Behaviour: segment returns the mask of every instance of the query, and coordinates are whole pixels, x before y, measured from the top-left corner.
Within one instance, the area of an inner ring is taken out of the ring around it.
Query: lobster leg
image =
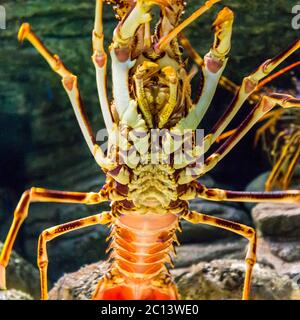
[[[235,233],[244,237],[249,241],[249,245],[248,250],[245,261],[246,263],[246,268],[243,292],[242,296],[243,300],[248,300],[250,291],[251,279],[253,268],[256,261],[256,250],[257,240],[256,233],[254,229],[245,225],[230,221],[219,218],[206,215],[193,211],[189,211],[181,217],[194,224],[203,224],[212,226],[224,229]]]
[[[294,98],[293,96],[282,94],[273,93],[267,96],[264,96],[260,102],[256,106],[249,115],[242,123],[238,128],[236,132],[223,143],[217,151],[207,158],[202,169],[206,172],[210,171],[221,159],[223,159],[242,138],[252,127],[261,117],[278,104],[283,108],[300,107],[300,99]]]
[[[243,104],[254,91],[256,91],[260,81],[265,77],[271,72],[281,63],[300,47],[300,40],[297,40],[287,49],[283,52],[272,59],[270,59],[261,64],[260,67],[249,76],[244,78],[241,86],[233,99],[231,103],[223,115],[216,124],[211,131],[205,138],[205,151],[207,151],[216,140],[222,133],[240,109]]]
[[[96,71],[96,77],[98,93],[101,107],[102,113],[107,130],[109,131],[112,129],[113,123],[108,97],[107,90],[107,55],[104,48],[103,20],[103,0],[96,0],[95,22],[94,26],[93,35],[93,53],[92,60],[94,64]]]
[[[269,120],[261,127],[258,129],[255,135],[254,145],[255,147],[258,143],[258,142],[262,136],[265,131],[275,125],[277,121],[284,112],[286,110],[282,109],[277,109],[279,110],[272,111],[266,114],[267,117],[268,115]],[[264,117],[260,119],[262,120]]]
[[[300,156],[299,135],[297,135],[283,147],[280,157],[273,167],[272,171],[267,180],[265,184],[265,190],[269,192],[278,180],[278,177],[282,172],[283,176],[282,186],[285,190],[287,187],[294,169]],[[295,145],[295,140],[298,140],[298,146]]]
[[[188,55],[198,66],[202,68],[204,61],[203,59],[193,47],[188,38],[182,33],[178,35],[178,37],[182,46],[183,46],[186,51]],[[234,94],[238,91],[238,86],[232,81],[224,76],[221,76],[219,82],[220,85],[225,89],[230,92]]]
[[[91,204],[98,204],[105,201],[109,201],[108,192],[103,189],[98,193],[71,192],[67,192],[50,190],[38,188],[32,188],[24,192],[14,212],[14,218],[8,234],[3,247],[0,257],[0,289],[6,289],[6,281],[5,270],[9,262],[10,257],[11,253],[16,237],[21,226],[28,215],[28,211],[30,203],[35,202],[46,202],[69,203],[78,203],[90,205]]]
[[[50,241],[62,235],[72,231],[91,226],[99,224],[107,224],[111,222],[112,216],[110,212],[106,212],[66,223],[53,227],[47,229],[42,232],[39,238],[38,247],[38,266],[40,271],[41,283],[41,300],[48,300],[47,270],[48,268],[48,257],[46,245],[48,241]]]
[[[19,41],[24,41],[26,39],[30,42],[45,59],[53,70],[57,73],[62,77],[62,83],[64,88],[68,95],[74,110],[75,114],[84,137],[87,144],[97,163],[104,169],[108,169],[114,167],[114,164],[109,161],[105,156],[101,148],[96,144],[96,140],[94,136],[89,122],[86,115],[83,104],[78,87],[77,77],[70,72],[64,65],[63,63],[57,55],[52,55],[37,36],[33,32],[29,24],[25,23],[21,26],[18,36]]]
[[[283,108],[300,107],[300,99],[295,98],[289,95],[273,93],[267,96],[264,96],[248,116],[231,136],[210,156],[206,159],[203,165],[201,165],[194,169],[194,176],[200,176],[211,170],[216,166],[218,162],[222,160],[233,148],[252,127],[261,117],[273,108],[278,104]],[[180,184],[188,183],[196,178],[191,175],[186,175],[185,169],[180,174],[178,183]]]
[[[127,118],[133,119],[133,122],[138,122],[137,103],[130,97],[129,88],[129,70],[135,65],[135,61],[131,61],[131,53],[130,44],[139,26],[151,21],[151,16],[149,12],[155,1],[151,1],[151,3],[146,4],[146,1],[138,0],[133,6],[133,7],[129,14],[124,17],[117,27],[114,32],[113,42],[110,48],[110,52],[112,64],[112,78],[113,88],[114,104],[119,118],[122,123],[128,124]],[[125,114],[127,111],[128,117]]]
[[[282,187],[283,189],[287,189],[290,182],[293,174],[295,170],[297,164],[300,158],[300,141],[298,141],[298,145],[294,148],[296,148],[296,151],[290,163],[283,179],[282,180]]]
[[[204,57],[203,64],[201,65],[203,77],[203,87],[200,98],[196,105],[193,106],[186,117],[179,121],[175,128],[180,130],[189,129],[195,130],[203,118],[207,111],[215,93],[218,83],[227,62],[227,56],[230,50],[231,44],[232,25],[234,18],[233,12],[228,8],[226,7],[220,11],[214,23],[215,35],[214,43],[208,54]],[[200,62],[199,57],[197,60]]]
[[[228,201],[243,202],[266,203],[270,202],[275,203],[300,203],[300,190],[275,191],[269,192],[258,192],[236,191],[226,190],[214,188],[207,188],[203,185],[195,181],[193,192],[194,197],[198,197],[204,199],[212,201]]]

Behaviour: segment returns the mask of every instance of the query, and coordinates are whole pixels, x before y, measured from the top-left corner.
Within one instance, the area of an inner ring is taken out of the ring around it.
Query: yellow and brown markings
[[[212,188],[207,188],[198,182],[190,184],[196,189],[198,197],[209,200],[216,201],[227,201],[250,202],[267,202],[290,203],[296,203],[300,202],[300,190],[277,191],[265,192],[258,192],[236,191],[227,190]]]
[[[226,194],[227,199],[238,201],[241,200],[251,200],[254,202],[268,201],[273,202],[300,202],[300,191],[298,190],[292,190],[288,191],[283,191],[261,192],[241,192],[227,191]]]
[[[39,238],[38,247],[38,265],[40,270],[41,278],[41,297],[43,300],[48,299],[47,269],[48,267],[48,258],[46,245],[48,241],[50,241],[59,236],[78,229],[98,224],[107,224],[112,221],[112,217],[109,211],[104,213],[84,218],[71,222],[47,229],[43,231]]]
[[[6,267],[9,261],[14,242],[15,242],[17,234],[21,226],[28,214],[29,207],[30,203],[35,202],[45,202],[68,203],[95,204],[102,203],[100,202],[108,201],[108,195],[102,189],[99,193],[69,192],[51,190],[39,188],[32,188],[29,190],[25,191],[20,200],[18,204],[14,213],[13,221],[6,239],[4,245],[0,258],[0,265]]]

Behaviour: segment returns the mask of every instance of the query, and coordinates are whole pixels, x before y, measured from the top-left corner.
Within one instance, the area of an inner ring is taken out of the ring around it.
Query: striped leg
[[[0,289],[6,289],[6,281],[5,270],[9,262],[10,257],[13,246],[19,230],[24,221],[28,215],[29,205],[33,202],[47,202],[66,203],[93,204],[97,204],[103,202],[108,201],[108,192],[103,189],[98,193],[67,192],[50,190],[38,188],[32,188],[24,192],[14,212],[14,218],[8,234],[3,247],[0,258]]]
[[[203,165],[201,165],[194,169],[194,175],[186,175],[185,169],[180,173],[178,183],[183,184],[187,183],[193,180],[198,176],[201,176],[211,170],[216,166],[218,162],[222,160],[233,148],[253,126],[257,121],[273,108],[277,105],[279,105],[283,108],[300,107],[300,99],[295,98],[289,95],[274,93],[266,96],[265,95],[248,116],[231,136],[210,156],[205,160]]]
[[[277,109],[279,110],[272,111],[268,113],[263,117],[259,120],[261,121],[267,118],[270,119],[265,123],[257,130],[255,135],[254,146],[256,146],[263,135],[267,130],[271,130],[275,126],[277,121],[278,121],[285,110],[283,109]]]
[[[178,35],[181,44],[186,51],[188,55],[198,66],[202,68],[204,61],[203,59],[193,47],[188,38],[182,33]],[[224,76],[221,76],[219,81],[219,85],[220,85],[225,89],[230,92],[234,94],[238,91],[238,85],[237,85],[232,81]]]
[[[256,246],[257,242],[256,233],[254,229],[245,225],[214,217],[206,215],[194,211],[190,211],[183,215],[184,219],[194,224],[203,224],[212,226],[224,229],[235,233],[244,237],[249,240],[249,245],[248,250],[245,261],[246,263],[246,268],[242,299],[244,300],[248,300],[250,291],[251,279],[253,267],[256,261]]]
[[[283,189],[287,189],[292,175],[295,169],[298,160],[300,156],[300,134],[296,133],[288,143],[284,145],[280,152],[281,153],[279,158],[276,162],[265,184],[265,190],[270,191],[276,185],[280,186]]]
[[[293,96],[282,94],[278,94],[274,93],[263,97],[261,101],[260,101],[249,115],[242,123],[238,128],[236,132],[230,137],[220,146],[215,153],[208,157],[204,164],[203,168],[203,172],[207,172],[211,170],[220,160],[224,158],[261,117],[277,105],[279,105],[283,108],[300,107],[300,99],[294,98]]]
[[[300,142],[298,139],[296,147],[294,148],[296,149],[292,159],[291,160],[283,179],[282,180],[282,187],[283,189],[287,189],[289,185],[293,174],[299,161],[300,157]]]
[[[201,184],[197,182],[193,183],[195,197],[197,197],[208,200],[213,201],[245,202],[260,203],[296,203],[300,203],[300,190],[275,191],[267,192],[256,192],[236,191],[226,190],[214,188],[208,188]]]
[[[65,90],[69,98],[74,110],[75,114],[83,135],[87,144],[97,163],[104,169],[114,168],[114,166],[105,156],[101,148],[97,144],[85,111],[78,87],[77,77],[70,72],[64,65],[63,63],[57,55],[52,55],[37,36],[33,33],[29,24],[25,23],[21,26],[18,36],[19,41],[26,39],[31,43],[44,58],[48,63],[53,70],[62,77],[62,83]]]
[[[46,245],[48,241],[50,241],[62,235],[70,232],[76,230],[90,226],[101,224],[107,224],[111,222],[112,218],[110,212],[105,212],[100,214],[88,217],[70,222],[47,229],[43,231],[39,238],[38,249],[38,259],[37,261],[40,272],[41,288],[41,300],[48,300],[47,270],[48,268],[48,257]]]
[[[281,63],[293,53],[300,47],[300,40],[297,40],[287,49],[283,52],[272,59],[266,61],[255,71],[249,76],[244,78],[241,86],[233,99],[231,103],[223,115],[216,124],[211,131],[205,138],[205,151],[207,151],[216,140],[222,133],[240,109],[243,104],[254,91],[256,91],[259,85],[259,81],[266,77],[271,72]]]

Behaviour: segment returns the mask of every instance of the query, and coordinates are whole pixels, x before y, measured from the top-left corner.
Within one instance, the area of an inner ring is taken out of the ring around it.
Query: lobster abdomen
[[[165,264],[171,262],[171,254],[173,250],[173,243],[176,238],[175,233],[178,228],[178,216],[172,213],[160,214],[147,213],[142,215],[137,211],[126,214],[122,214],[116,221],[112,229],[110,249],[112,250],[110,258],[114,260],[107,274],[100,281],[92,299],[103,300],[171,300],[178,299],[178,295],[176,286],[173,282]]]

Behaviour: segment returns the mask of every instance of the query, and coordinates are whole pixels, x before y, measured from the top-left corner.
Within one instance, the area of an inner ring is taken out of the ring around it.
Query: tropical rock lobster
[[[203,161],[201,159],[222,133],[245,101],[256,89],[260,81],[289,56],[300,47],[299,39],[286,50],[274,58],[266,61],[244,79],[229,107],[210,132],[205,136],[202,144],[197,143],[196,130],[210,105],[228,58],[234,16],[231,10],[226,7],[220,11],[214,23],[215,40],[210,50],[205,56],[201,65],[203,81],[197,99],[192,99],[191,80],[196,72],[195,68],[188,70],[179,41],[181,31],[220,0],[209,0],[188,18],[181,22],[186,4],[183,0],[111,0],[119,22],[114,32],[112,44],[109,48],[112,72],[113,102],[109,102],[107,91],[107,56],[105,52],[102,21],[104,0],[97,0],[95,23],[93,34],[93,61],[95,66],[98,91],[102,112],[109,137],[107,154],[98,145],[90,126],[78,88],[77,77],[68,70],[57,55],[52,55],[33,32],[29,24],[23,24],[18,35],[20,42],[27,38],[60,77],[64,88],[68,95],[86,142],[96,161],[107,176],[107,183],[98,193],[88,192],[66,192],[34,188],[24,192],[15,210],[13,222],[6,239],[0,259],[0,288],[5,289],[5,272],[18,231],[27,216],[30,202],[41,202],[80,203],[90,205],[108,201],[112,210],[47,229],[40,235],[38,247],[38,265],[40,270],[42,299],[47,299],[47,242],[65,233],[91,225],[102,224],[111,226],[110,247],[111,266],[108,272],[101,278],[92,299],[179,299],[177,289],[166,267],[171,261],[174,243],[180,220],[184,219],[195,224],[206,224],[231,231],[250,240],[246,260],[246,267],[243,299],[248,299],[252,270],[256,260],[256,234],[254,228],[189,210],[188,201],[198,197],[214,201],[269,202],[300,203],[300,191],[295,190],[280,192],[239,192],[205,187],[196,180],[214,168],[217,163],[224,158],[256,122],[276,105],[286,108],[300,107],[300,100],[288,95],[274,93],[263,96],[239,127],[218,149]],[[153,8],[160,8],[160,13],[155,29],[152,23],[156,12]]]

